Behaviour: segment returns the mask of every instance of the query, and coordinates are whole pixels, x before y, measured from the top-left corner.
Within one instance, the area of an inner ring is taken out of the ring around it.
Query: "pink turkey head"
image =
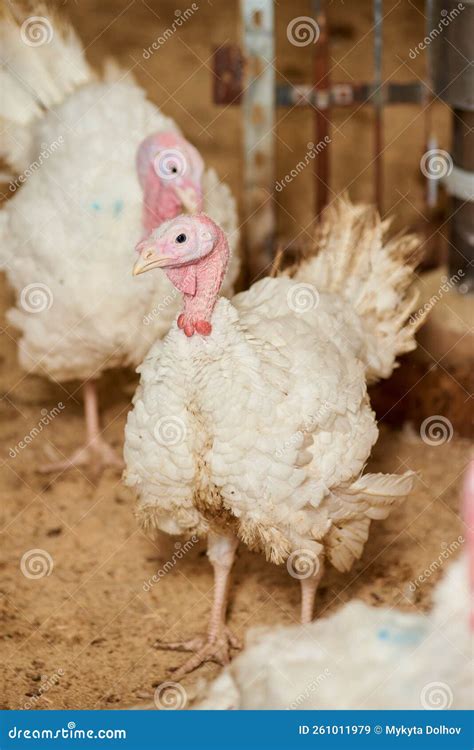
[[[134,276],[155,268],[163,268],[171,282],[184,296],[184,309],[178,320],[178,325],[188,337],[196,332],[206,336],[212,332],[211,318],[225,273],[229,257],[229,246],[225,235],[221,228],[206,215],[201,214],[193,216],[182,215],[162,224],[146,239],[141,241],[136,248],[140,256],[133,269]]]
[[[146,235],[163,222],[173,218],[183,212],[196,213],[201,211],[203,199],[201,183],[204,169],[203,161],[198,151],[180,135],[171,131],[165,131],[148,136],[140,145],[137,152],[136,162],[138,177],[144,193],[143,223]]]

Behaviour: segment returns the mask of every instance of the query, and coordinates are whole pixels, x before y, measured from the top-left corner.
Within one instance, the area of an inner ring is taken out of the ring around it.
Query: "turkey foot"
[[[214,662],[222,666],[229,664],[231,657],[231,649],[242,649],[242,643],[224,624],[215,635],[204,637],[197,637],[187,641],[170,643],[163,643],[158,641],[155,645],[158,649],[193,652],[193,656],[188,659],[179,667],[172,670],[174,677],[179,681],[183,676],[199,667],[206,662]]]
[[[85,444],[76,450],[70,458],[44,465],[39,468],[40,473],[62,472],[74,467],[90,467],[90,473],[93,479],[98,478],[103,470],[109,466],[123,469],[124,463],[115,453],[113,449],[104,439],[100,430],[97,392],[95,382],[87,381],[83,388],[83,393],[87,438]]]
[[[99,477],[103,470],[107,467],[115,467],[118,469],[123,469],[124,465],[122,460],[116,455],[112,447],[101,437],[97,437],[90,442],[85,444],[76,450],[70,457],[63,460],[43,465],[39,469],[39,473],[49,473],[65,471],[72,468],[89,467],[91,476],[95,479]]]

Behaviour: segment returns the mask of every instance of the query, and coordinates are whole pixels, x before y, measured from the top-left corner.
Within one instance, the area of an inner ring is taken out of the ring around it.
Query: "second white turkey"
[[[50,15],[52,35],[48,43],[35,47],[24,43],[25,23],[7,14],[0,21],[2,52],[0,115],[4,122],[1,153],[20,175],[13,184],[13,195],[0,212],[0,263],[16,293],[16,304],[8,313],[8,321],[20,330],[19,360],[27,372],[43,375],[57,382],[83,380],[87,434],[85,445],[69,457],[42,468],[59,471],[74,465],[92,465],[97,470],[108,464],[122,464],[104,440],[100,429],[96,382],[106,369],[138,365],[152,342],[166,334],[179,308],[179,296],[168,278],[132,280],[130,273],[134,244],[162,221],[187,210],[204,210],[227,228],[234,252],[238,243],[236,206],[228,187],[220,182],[214,170],[206,170],[196,149],[181,136],[178,126],[147,99],[144,91],[128,76],[109,63],[102,79],[95,75],[86,61],[82,46],[71,28]],[[235,251],[226,287],[230,292],[238,272],[238,256]]]

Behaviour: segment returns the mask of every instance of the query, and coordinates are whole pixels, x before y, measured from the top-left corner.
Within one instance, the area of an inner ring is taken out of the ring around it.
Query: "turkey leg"
[[[300,579],[301,589],[301,624],[309,624],[313,619],[314,604],[316,592],[324,571],[324,567],[323,560],[319,560],[319,566],[317,572],[307,578]]]
[[[240,642],[228,629],[226,623],[226,615],[229,577],[239,540],[233,537],[222,536],[211,532],[208,537],[208,548],[207,553],[214,570],[214,582],[213,603],[206,637],[197,637],[185,642],[164,643],[159,641],[155,644],[157,648],[168,650],[187,651],[196,652],[185,663],[174,672],[174,677],[178,680],[186,674],[194,670],[206,661],[213,661],[222,665],[229,663],[231,648],[237,649],[241,648]]]
[[[83,387],[83,395],[86,429],[86,443],[75,451],[70,458],[42,466],[39,471],[44,473],[64,471],[73,467],[89,466],[94,477],[98,476],[105,467],[112,466],[123,469],[123,463],[115,453],[111,446],[103,439],[100,427],[97,389],[95,381],[86,381]]]

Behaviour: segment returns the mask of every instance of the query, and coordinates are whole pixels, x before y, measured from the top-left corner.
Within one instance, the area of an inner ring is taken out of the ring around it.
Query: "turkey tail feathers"
[[[414,472],[408,471],[403,474],[365,474],[350,484],[333,488],[328,510],[332,523],[331,528],[325,540],[327,555],[331,563],[340,571],[349,571],[356,559],[360,558],[368,537],[371,520],[385,519],[397,504],[401,503],[412,490],[417,476]]]
[[[413,289],[414,270],[420,258],[420,239],[414,234],[400,235],[387,240],[386,236],[391,220],[382,221],[375,207],[363,204],[353,205],[345,194],[343,196],[326,208],[316,232],[315,240],[311,254],[298,266],[294,279],[311,283],[321,292],[337,293],[350,303],[361,318],[366,335],[366,353],[365,358],[367,378],[369,382],[389,376],[396,365],[396,357],[415,348],[415,333],[425,318],[421,314],[414,319],[409,319],[419,294]]]
[[[30,145],[29,124],[41,116],[46,110],[59,103],[78,86],[93,79],[93,74],[85,58],[82,45],[71,26],[58,18],[51,9],[42,4],[5,7],[0,14],[0,46],[2,50],[2,66],[0,70],[0,88],[2,92],[0,103],[0,119],[6,125],[0,153],[14,169],[21,170],[27,165]]]

